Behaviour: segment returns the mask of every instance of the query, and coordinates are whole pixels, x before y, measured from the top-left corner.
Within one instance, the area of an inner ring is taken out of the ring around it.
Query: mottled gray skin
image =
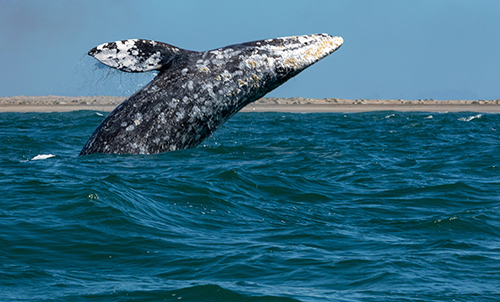
[[[260,98],[303,70],[339,48],[343,38],[321,34],[256,41],[229,46],[209,51],[199,52],[185,50],[163,43],[144,40],[127,40],[103,44],[91,50],[89,54],[109,66],[128,72],[140,72],[159,69],[159,74],[148,84],[122,103],[104,119],[86,143],[80,155],[97,153],[138,154],[152,154],[195,147],[214,132],[219,126],[248,104]]]

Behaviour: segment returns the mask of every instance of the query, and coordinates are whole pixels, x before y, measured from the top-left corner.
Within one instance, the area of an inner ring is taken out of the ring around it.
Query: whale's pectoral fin
[[[165,43],[141,39],[131,39],[127,40],[105,43],[98,46],[90,50],[88,54],[108,66],[126,72],[145,72],[155,70],[162,70],[167,68],[179,53],[186,51]]]

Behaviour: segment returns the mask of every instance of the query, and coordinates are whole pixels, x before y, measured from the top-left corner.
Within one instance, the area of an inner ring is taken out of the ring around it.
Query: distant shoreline
[[[241,112],[347,112],[392,111],[451,112],[469,111],[474,112],[486,112],[495,113],[500,112],[500,99],[494,100],[409,100],[394,99],[390,100],[376,99],[369,100],[361,99],[341,99],[337,98],[315,99],[297,97],[295,98],[263,98],[243,108]],[[100,96],[70,97],[50,96],[24,96],[0,97],[0,112],[65,112],[79,110],[89,110],[110,112],[119,104],[124,101],[127,97]]]

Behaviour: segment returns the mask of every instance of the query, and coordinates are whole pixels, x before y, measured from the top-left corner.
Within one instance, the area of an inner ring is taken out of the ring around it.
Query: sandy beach
[[[410,100],[393,99],[391,100],[375,99],[368,100],[364,99],[341,99],[337,98],[315,99],[298,97],[296,98],[263,98],[245,107],[241,112],[353,112],[386,111],[392,110],[397,111],[449,112],[469,111],[474,112],[500,112],[500,99],[494,100]],[[50,96],[24,96],[0,97],[0,112],[63,112],[79,110],[111,111],[119,104],[127,98],[125,97],[100,96],[72,97]]]

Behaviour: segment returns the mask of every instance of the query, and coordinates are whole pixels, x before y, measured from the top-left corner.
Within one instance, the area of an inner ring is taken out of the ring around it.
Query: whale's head
[[[252,54],[242,59],[242,63],[246,69],[265,70],[268,79],[273,79],[272,84],[278,86],[310,66],[334,52],[343,44],[343,38],[336,36],[336,37],[326,34],[314,34],[309,35],[285,37],[251,42],[242,44],[243,47],[247,47],[253,49]]]
[[[293,74],[292,76],[317,62],[337,50],[343,43],[343,39],[340,37],[334,37],[327,34],[317,34],[313,35],[296,36],[267,40],[264,41],[268,43],[263,48],[268,50],[270,55],[274,60],[275,69],[278,74]]]

